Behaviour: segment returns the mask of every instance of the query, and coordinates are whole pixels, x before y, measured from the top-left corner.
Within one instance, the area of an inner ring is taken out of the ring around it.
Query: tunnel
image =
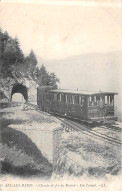
[[[16,93],[18,93],[22,94],[26,102],[28,101],[28,91],[27,87],[23,85],[18,83],[19,84],[15,84],[12,89],[11,96],[11,101],[12,99],[12,95]]]

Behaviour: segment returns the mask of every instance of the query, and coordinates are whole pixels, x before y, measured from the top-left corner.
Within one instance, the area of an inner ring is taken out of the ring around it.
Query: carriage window
[[[70,103],[74,102],[72,100],[72,95],[70,95]]]
[[[63,94],[61,94],[61,102],[64,102],[65,99]]]
[[[109,105],[113,105],[113,96],[108,96],[108,103]]]
[[[82,98],[82,102],[81,100],[82,104],[83,105],[85,100],[83,95]]]
[[[57,94],[57,101],[60,101],[60,94]]]
[[[105,105],[109,104],[108,103],[108,99],[106,95],[105,97]]]
[[[61,94],[59,94],[59,100],[61,103]]]
[[[68,93],[67,98],[67,102],[70,103],[70,95]]]
[[[81,97],[80,95],[79,98],[79,104],[82,104]]]
[[[72,96],[70,95],[68,95],[68,102],[71,103],[72,103]]]
[[[110,95],[108,98],[108,103],[110,106]]]
[[[63,96],[64,95],[60,94],[60,102],[63,102]]]
[[[96,96],[94,96],[94,102],[96,102]]]
[[[74,99],[74,104],[78,103],[77,102],[77,96],[75,94]]]
[[[94,105],[97,105],[97,99],[95,95],[94,98]]]
[[[79,104],[82,105],[84,104],[84,96],[79,96]]]
[[[100,101],[104,100],[102,99],[104,98],[100,97]]]
[[[54,94],[54,100],[57,100],[57,94]]]
[[[92,106],[92,97],[90,95],[89,100],[89,106]]]
[[[65,100],[66,104],[68,101],[68,97],[69,96],[65,95]]]
[[[100,97],[98,96],[96,96],[96,101],[97,107],[99,104]]]
[[[109,96],[107,96],[107,104],[109,104]]]
[[[72,94],[72,102],[74,105],[75,101],[74,96]]]
[[[76,94],[74,97],[75,101],[73,102],[76,104],[78,104],[78,96]]]
[[[114,104],[114,100],[113,96],[110,96],[110,104],[113,105]]]

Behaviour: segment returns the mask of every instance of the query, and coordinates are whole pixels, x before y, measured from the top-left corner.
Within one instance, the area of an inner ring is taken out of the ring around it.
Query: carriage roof
[[[108,92],[96,91],[98,92],[94,91],[90,91],[78,90],[68,90],[60,89],[58,90],[50,90],[50,92],[57,93],[73,94],[78,94],[91,96],[92,95],[103,95],[101,94],[106,95],[116,95],[119,93],[112,92]]]

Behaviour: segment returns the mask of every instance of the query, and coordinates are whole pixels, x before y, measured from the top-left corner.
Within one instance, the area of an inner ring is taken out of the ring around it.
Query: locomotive
[[[37,90],[37,104],[41,110],[47,112],[67,117],[74,119],[76,119],[86,124],[99,123],[105,124],[106,123],[115,123],[116,120],[117,122],[117,116],[115,116],[114,97],[114,95],[117,95],[117,93],[111,92],[101,92],[103,91],[96,92],[72,90],[67,90],[59,89],[55,90],[50,87],[38,87]]]

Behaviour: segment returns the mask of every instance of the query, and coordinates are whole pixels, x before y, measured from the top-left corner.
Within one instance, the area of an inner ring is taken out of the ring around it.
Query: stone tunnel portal
[[[28,101],[28,91],[27,87],[21,84],[17,84],[13,86],[11,94],[11,101],[12,99],[12,95],[16,93],[21,93],[23,96],[26,102]]]

